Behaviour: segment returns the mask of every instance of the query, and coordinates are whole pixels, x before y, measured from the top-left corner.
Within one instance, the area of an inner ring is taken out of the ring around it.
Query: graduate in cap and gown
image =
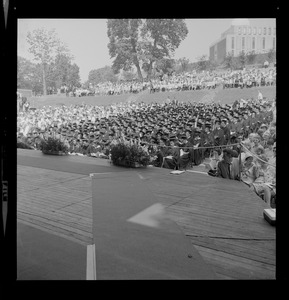
[[[170,138],[170,147],[168,147],[167,155],[164,157],[163,162],[163,166],[164,168],[173,169],[178,169],[179,165],[179,155],[180,151],[178,147],[176,146],[176,142],[177,140],[175,135],[171,135]]]

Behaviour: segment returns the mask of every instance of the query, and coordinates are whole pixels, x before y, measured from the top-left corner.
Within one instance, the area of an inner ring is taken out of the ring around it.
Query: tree
[[[256,59],[257,54],[256,54],[254,50],[253,51],[247,52],[246,57],[246,63],[249,64],[254,64]]]
[[[48,31],[43,28],[41,28],[27,33],[27,41],[30,45],[29,52],[34,55],[34,60],[40,63],[42,68],[43,88],[43,94],[45,95],[47,94],[46,83],[46,72],[47,66],[51,63],[56,52],[63,51],[64,46],[61,43],[56,34],[54,29]]]
[[[35,64],[28,60],[22,57],[18,56],[17,61],[17,88],[27,89],[31,89],[34,93],[40,93],[42,88],[42,70],[40,65],[39,64]]]
[[[97,84],[99,83],[108,81],[115,82],[117,81],[117,78],[113,72],[112,68],[108,66],[104,66],[106,67],[94,70],[89,71],[88,80],[90,83]]]
[[[139,78],[142,80],[142,73],[141,73],[138,55],[138,51],[139,27],[141,23],[141,19],[109,19],[107,22],[108,33],[109,42],[108,47],[111,58],[115,58],[112,65],[113,71],[117,74],[121,70],[127,71],[131,69],[134,64],[136,66]]]
[[[167,74],[171,73],[174,69],[175,62],[174,59],[168,59],[164,58],[156,62],[156,68],[161,71],[162,74]]]
[[[79,68],[74,62],[71,66],[70,64],[69,70],[68,68],[67,81],[68,85],[76,87],[80,87],[81,85],[80,81]]]
[[[17,59],[17,88],[28,89],[32,89],[32,84],[31,82],[34,74],[35,66],[33,63],[26,59],[22,57],[18,56]]]
[[[268,61],[271,62],[269,63],[275,62],[276,58],[276,52],[274,48],[272,48],[272,50],[271,48],[267,54]]]
[[[180,67],[180,71],[183,72],[187,72],[189,69],[190,63],[189,59],[188,59],[184,57],[179,59],[178,58],[177,63],[178,63]]]
[[[179,46],[181,42],[185,39],[188,33],[188,30],[184,19],[146,19],[143,24],[140,35],[141,35],[140,46],[140,56],[143,62],[148,63],[148,76],[150,77],[153,66],[154,63],[160,61],[164,59],[170,59],[174,52]]]
[[[203,55],[197,58],[198,61],[197,62],[197,67],[198,71],[202,71],[207,69],[208,63],[208,59],[207,55]]]
[[[227,53],[227,54],[224,59],[223,63],[224,67],[229,69],[233,69],[234,63],[234,57],[232,53]]]
[[[47,78],[51,87],[59,88],[63,85],[79,87],[80,85],[79,67],[74,63],[73,65],[72,62],[72,57],[69,53],[65,52],[58,52],[56,56],[54,61],[48,66],[47,73]]]
[[[150,77],[153,68],[153,64],[163,59],[169,59],[181,42],[186,36],[188,32],[184,19],[109,19],[107,23],[109,43],[108,45],[110,57],[114,59],[112,67],[115,73],[117,73],[121,70],[128,71],[134,66],[136,67],[139,79],[143,79],[141,68],[147,72]]]
[[[244,68],[246,63],[246,56],[244,51],[241,51],[238,56],[238,60],[239,66],[240,68]]]

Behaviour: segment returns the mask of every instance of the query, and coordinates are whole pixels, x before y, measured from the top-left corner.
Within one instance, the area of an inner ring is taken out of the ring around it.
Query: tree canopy
[[[110,67],[109,66],[105,66],[105,67],[97,69],[91,70],[89,73],[88,77],[88,81],[93,84],[96,84],[109,81],[114,82],[118,81],[117,80],[117,78]]]
[[[110,56],[114,59],[112,67],[113,71],[117,73],[121,70],[128,71],[134,66],[136,67],[139,79],[143,79],[141,69],[147,72],[150,77],[153,68],[153,64],[164,59],[170,59],[174,52],[179,46],[181,42],[185,39],[188,33],[188,30],[184,19],[109,19],[107,22],[107,32],[109,40],[108,48]]]
[[[73,57],[66,45],[63,44],[58,37],[54,29],[48,30],[41,28],[39,28],[27,33],[27,41],[30,46],[29,51],[34,57],[34,61],[37,61],[42,71],[42,77],[41,82],[43,86],[43,94],[46,95],[47,91],[47,86],[58,88],[64,84],[74,86],[80,86],[79,68],[76,64],[72,64]]]

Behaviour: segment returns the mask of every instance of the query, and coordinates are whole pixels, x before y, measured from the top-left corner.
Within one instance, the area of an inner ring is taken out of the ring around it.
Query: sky
[[[28,50],[29,46],[26,40],[27,33],[37,28],[54,29],[62,42],[66,44],[74,58],[74,62],[79,66],[81,82],[83,83],[88,79],[88,75],[91,70],[101,68],[107,65],[111,66],[113,61],[110,57],[107,46],[109,42],[107,35],[107,19],[18,19],[18,55],[33,61],[33,57]],[[197,58],[203,55],[209,56],[209,48],[211,44],[221,37],[221,34],[230,27],[233,19],[186,19],[188,34],[186,38],[182,41],[173,58],[177,59],[182,57],[186,57],[192,62],[197,61]]]

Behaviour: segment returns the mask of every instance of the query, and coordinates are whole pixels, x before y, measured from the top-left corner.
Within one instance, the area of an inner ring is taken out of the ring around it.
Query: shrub
[[[24,149],[28,149],[33,150],[34,148],[28,144],[22,141],[18,141],[17,144],[17,148]]]
[[[129,167],[133,167],[137,164],[139,164],[143,166],[147,166],[150,161],[150,157],[149,155],[141,146],[137,145],[130,145],[122,143],[118,143],[118,144],[112,146],[111,151],[111,159],[114,165],[120,165]]]
[[[45,151],[43,152],[52,151],[59,152],[59,151],[67,153],[68,152],[68,148],[60,139],[51,137],[46,138],[48,139],[45,138],[41,140],[40,145],[40,150]]]

